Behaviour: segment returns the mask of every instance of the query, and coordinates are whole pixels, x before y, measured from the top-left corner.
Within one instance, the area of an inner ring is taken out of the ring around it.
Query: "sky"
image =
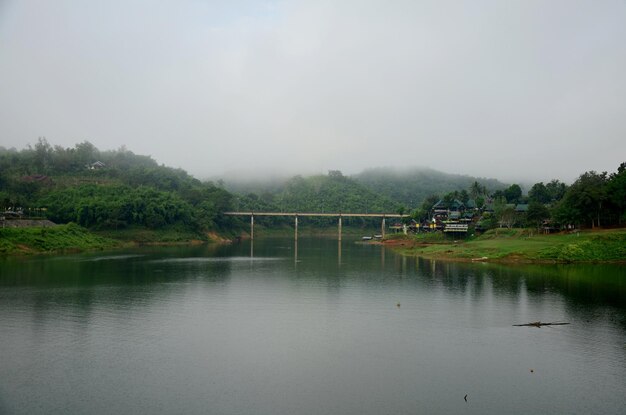
[[[52,144],[70,148],[86,139],[103,151],[125,147],[171,167],[180,167],[201,178],[241,171],[264,173],[321,173],[334,168],[350,175],[370,166],[425,166],[448,172],[509,180],[546,181],[555,178],[570,182],[586,170],[614,171],[626,158],[626,1],[526,0],[423,1],[419,0],[210,1],[194,0],[0,0],[0,146],[21,149],[43,137]]]

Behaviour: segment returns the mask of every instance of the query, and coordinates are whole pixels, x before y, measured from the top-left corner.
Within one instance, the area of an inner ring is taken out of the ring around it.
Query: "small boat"
[[[372,240],[372,237],[370,236],[364,236],[363,235],[362,240]]]
[[[374,237],[376,239],[382,239],[382,235],[380,234],[375,234]]]

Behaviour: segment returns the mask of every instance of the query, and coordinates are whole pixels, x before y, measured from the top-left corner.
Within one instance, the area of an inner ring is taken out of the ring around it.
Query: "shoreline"
[[[490,231],[481,236],[467,240],[457,240],[421,241],[415,237],[404,236],[371,243],[387,246],[402,255],[455,262],[477,263],[482,262],[504,264],[567,264],[572,263],[605,264],[626,264],[626,229],[605,229],[581,231],[574,234],[533,235],[522,229]]]
[[[73,223],[65,224],[55,224],[51,222],[45,226],[14,226],[0,229],[0,257],[42,255],[90,252],[108,249],[120,249],[147,246],[194,246],[216,244],[228,244],[233,243],[237,240],[249,240],[250,236],[246,231],[236,235],[228,235],[214,231],[198,234],[185,230],[173,228],[168,229],[124,228],[126,229],[97,231],[87,229]],[[259,232],[255,231],[255,239],[292,238],[294,230],[288,227],[267,228],[259,227]],[[299,236],[304,237],[337,237],[337,228],[326,228],[304,227],[299,229]],[[370,232],[370,229],[354,228],[344,228],[343,235],[349,238]]]
[[[496,230],[487,232],[481,236],[464,239],[447,239],[442,235],[433,234],[411,235],[393,235],[382,241],[375,240],[367,241],[357,240],[353,242],[388,247],[401,255],[454,262],[474,263],[479,262],[506,264],[566,264],[570,263],[609,264],[626,264],[626,228],[588,230],[570,234],[537,235],[525,229]],[[116,231],[91,231],[74,224],[66,224],[47,227],[29,227],[0,229],[0,256],[21,256],[72,253],[146,246],[196,246],[206,244],[228,244],[238,240],[249,240],[249,235],[245,232],[232,238],[214,231],[199,235],[178,229],[151,230],[147,229],[127,229]],[[285,228],[263,229],[256,238],[267,239],[293,237],[293,229]],[[335,228],[318,229],[310,228],[298,233],[303,237],[337,237]],[[354,228],[342,233],[349,239],[358,235],[367,234],[371,229]]]

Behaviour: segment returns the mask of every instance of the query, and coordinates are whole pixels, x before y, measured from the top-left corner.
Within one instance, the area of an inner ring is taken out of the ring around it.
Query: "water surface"
[[[323,239],[284,240],[277,239],[223,246],[155,248],[64,256],[0,259],[0,414],[416,414],[591,413],[626,414],[626,268],[608,265],[507,267],[484,264],[457,264],[402,257],[382,247]],[[532,321],[563,321],[571,325],[537,328],[511,326]]]

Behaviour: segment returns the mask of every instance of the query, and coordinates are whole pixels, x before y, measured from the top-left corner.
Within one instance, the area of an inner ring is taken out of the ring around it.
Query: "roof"
[[[437,210],[453,210],[455,211],[465,207],[465,205],[460,201],[461,200],[455,199],[451,202],[447,202],[442,199],[441,199],[434,205],[433,205],[432,209]]]
[[[515,211],[518,212],[524,212],[528,211],[528,204],[519,204],[515,207]]]

